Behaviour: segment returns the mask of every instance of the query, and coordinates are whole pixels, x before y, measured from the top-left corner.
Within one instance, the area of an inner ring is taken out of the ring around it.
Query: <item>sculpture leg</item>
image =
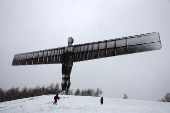
[[[68,94],[68,91],[71,83],[70,82],[70,75],[64,74],[62,76],[62,83],[61,84],[62,88],[62,92],[66,94]]]
[[[70,75],[73,64],[74,63],[63,63],[62,66],[62,84],[61,82],[62,90],[63,94],[65,91],[65,94],[68,94],[68,91],[71,83],[70,82]]]

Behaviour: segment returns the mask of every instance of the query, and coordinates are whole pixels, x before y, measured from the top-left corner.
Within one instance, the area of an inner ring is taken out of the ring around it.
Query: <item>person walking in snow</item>
[[[102,96],[100,100],[102,106],[103,103],[103,98]]]
[[[54,100],[53,106],[55,103],[57,105],[58,94],[58,92],[54,98],[55,102]]]

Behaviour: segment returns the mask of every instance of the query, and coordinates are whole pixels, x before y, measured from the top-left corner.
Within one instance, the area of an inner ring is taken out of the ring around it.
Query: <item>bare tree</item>
[[[104,92],[100,89],[99,92],[99,96]]]
[[[128,97],[125,93],[123,99],[127,99]]]
[[[69,90],[71,89],[68,89],[68,94],[66,95],[73,95],[73,89]]]
[[[55,93],[57,93],[61,92],[61,91],[60,87],[58,83],[56,83],[55,88]]]
[[[55,94],[55,88],[53,83],[51,83],[49,87],[49,89],[51,94]]]
[[[22,87],[21,94],[21,98],[25,98],[28,97],[28,90],[26,86],[23,88]]]
[[[41,89],[42,94],[45,95],[47,94],[47,91],[44,84]]]
[[[87,96],[94,96],[95,94],[95,90],[93,89],[88,89],[87,92]]]
[[[20,98],[20,94],[19,87],[15,88],[13,87],[7,91],[6,94],[6,100],[8,101],[16,99],[19,99]]]
[[[75,92],[74,95],[81,95],[79,87]]]
[[[5,92],[1,87],[0,89],[0,102],[6,101],[5,100]]]
[[[97,88],[95,95],[97,97],[99,97],[103,92],[101,89]]]
[[[162,100],[162,102],[170,102],[170,93],[167,93]]]
[[[33,96],[38,96],[43,95],[41,91],[41,88],[38,84],[33,90]]]
[[[88,91],[84,90],[81,90],[81,96],[87,96],[86,92]]]

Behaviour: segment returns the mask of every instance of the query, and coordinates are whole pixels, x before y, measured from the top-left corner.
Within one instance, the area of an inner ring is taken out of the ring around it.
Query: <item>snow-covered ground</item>
[[[170,113],[170,103],[164,102],[148,101],[138,100],[126,99],[106,98],[104,96],[104,103],[102,106],[100,103],[100,97],[80,96],[68,96],[58,95],[62,98],[58,101],[57,105],[53,105],[53,103],[54,95],[45,95],[41,96],[33,97],[21,99],[11,101],[3,102],[0,103],[0,113],[64,113],[62,112],[71,113],[94,113],[98,112],[105,113]]]

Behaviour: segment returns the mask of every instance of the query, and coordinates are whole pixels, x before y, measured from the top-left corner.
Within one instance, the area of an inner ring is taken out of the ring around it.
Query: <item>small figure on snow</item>
[[[53,105],[56,104],[57,105],[58,93],[57,93],[55,97],[54,95],[54,100],[55,100],[53,104]]]
[[[103,103],[103,98],[102,96],[100,100],[102,106]]]

